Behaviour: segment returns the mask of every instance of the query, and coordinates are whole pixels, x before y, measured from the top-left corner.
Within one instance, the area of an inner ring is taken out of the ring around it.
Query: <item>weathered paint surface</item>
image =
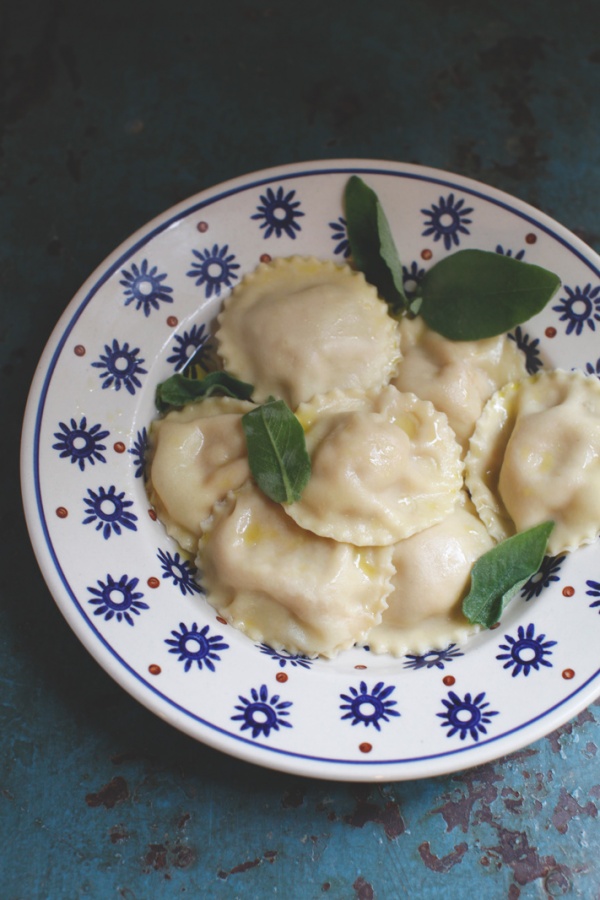
[[[36,567],[19,510],[17,452],[23,404],[37,358],[61,310],[90,271],[126,236],[153,216],[197,190],[253,169],[300,159],[361,156],[412,161],[452,169],[506,189],[554,215],[599,250],[600,134],[597,127],[600,90],[599,12],[595,3],[488,0],[359,3],[355,0],[280,4],[241,0],[217,3],[156,0],[83,4],[69,0],[28,0],[2,9],[0,34],[0,340],[3,409],[4,519],[12,523],[2,542],[0,625],[0,846],[2,897],[15,898],[286,897],[360,898],[466,896],[525,898],[599,896],[600,707],[595,704],[563,728],[513,756],[471,771],[418,782],[369,786],[311,781],[255,769],[196,744],[153,717],[115,686],[82,649],[56,611]]]

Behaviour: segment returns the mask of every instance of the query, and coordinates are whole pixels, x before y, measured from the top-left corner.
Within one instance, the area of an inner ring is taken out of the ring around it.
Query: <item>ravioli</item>
[[[399,324],[401,339],[401,358],[392,382],[400,391],[412,391],[421,398],[431,401],[437,409],[445,413],[461,445],[466,451],[469,438],[487,400],[499,388],[510,382],[527,376],[525,357],[514,342],[505,335],[476,341],[452,341],[428,328],[422,318],[418,317],[413,319],[403,318]]]
[[[594,540],[600,532],[600,383],[597,378],[578,372],[555,371],[539,374],[504,387],[489,400],[473,434],[466,460],[466,482],[479,514],[493,536],[498,540],[548,520],[556,522],[548,543],[548,553],[553,555],[575,549]]]
[[[197,561],[209,602],[233,625],[256,641],[293,653],[331,657],[362,639],[381,618],[391,586],[391,547],[361,548],[319,537],[297,526],[283,511],[282,507],[267,498],[249,481],[216,507],[211,519],[204,524],[204,533],[199,543]]]
[[[392,581],[393,587],[380,623],[368,635],[366,641],[373,652],[399,656],[406,653],[420,654],[434,648],[442,649],[452,642],[460,643],[477,630],[462,614],[461,603],[469,588],[471,568],[478,558],[494,546],[494,542],[469,502],[464,506],[460,506],[439,523],[394,545],[392,559],[395,571]]]
[[[253,408],[253,403],[226,397],[212,397],[171,412],[152,423],[148,492],[150,500],[167,531],[187,551],[195,553],[201,530],[201,522],[208,517],[214,504],[232,490],[242,485],[250,475],[245,439],[241,423],[242,415]]]
[[[259,403],[271,395],[281,398],[293,409],[316,394],[336,388],[366,390],[382,387],[390,378],[399,356],[398,324],[387,314],[387,307],[361,273],[344,266],[311,258],[276,258],[272,263],[260,265],[244,278],[225,301],[216,336],[225,368],[235,376],[255,386],[254,397]]]
[[[333,391],[300,405],[297,415],[303,427],[312,466],[311,477],[299,501],[285,506],[285,512],[300,525],[320,535],[362,546],[391,544],[441,520],[453,509],[463,485],[461,451],[443,413],[437,412],[431,403],[419,399],[413,394],[400,392],[391,385],[379,392]]]

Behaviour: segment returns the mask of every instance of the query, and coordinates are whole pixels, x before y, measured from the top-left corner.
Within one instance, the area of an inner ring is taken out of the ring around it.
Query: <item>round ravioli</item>
[[[285,512],[303,527],[323,536],[362,546],[387,545],[407,537],[443,519],[454,507],[463,484],[461,451],[443,413],[436,411],[432,404],[388,385],[379,393],[331,392],[299,406],[297,416],[303,426],[312,468],[311,477],[299,501],[285,506]]]
[[[403,318],[400,323],[401,358],[392,382],[400,391],[412,391],[423,399],[430,400],[438,410],[444,412],[459,441],[466,451],[469,438],[485,403],[496,390],[507,383],[526,377],[525,357],[514,341],[505,335],[476,341],[451,341],[427,327],[422,318]]]
[[[281,506],[269,500],[249,481],[216,507],[199,542],[197,562],[209,602],[232,624],[255,641],[263,642],[277,650],[329,657],[361,640],[380,619],[391,587],[391,548],[362,548],[322,538],[297,526],[283,511]]]
[[[466,481],[479,514],[497,541],[551,519],[556,523],[548,543],[548,552],[553,555],[570,550],[594,540],[600,532],[600,382],[579,372],[557,371],[539,374],[501,389],[488,402],[474,432],[466,462]]]
[[[387,307],[361,273],[344,266],[311,258],[291,257],[260,265],[244,278],[225,301],[216,336],[225,368],[237,377],[254,385],[254,398],[261,402],[271,395],[284,399],[293,410],[303,401],[334,388],[368,389],[381,387],[389,381],[399,356],[398,324],[387,314]]]
[[[163,418],[153,421],[150,440],[148,496],[167,532],[187,551],[195,552],[203,520],[208,517],[215,503],[247,480],[250,473],[241,419],[243,414],[255,407],[251,402],[226,397],[212,397],[171,412]]]
[[[469,504],[455,510],[441,522],[394,545],[392,560],[395,570],[392,581],[393,589],[388,598],[388,608],[384,611],[381,623],[372,630],[366,640],[372,651],[400,656],[406,653],[421,654],[431,649],[440,649],[452,642],[459,643],[480,628],[468,622],[461,612],[461,601],[469,590],[471,568],[478,558],[494,546],[494,541]]]

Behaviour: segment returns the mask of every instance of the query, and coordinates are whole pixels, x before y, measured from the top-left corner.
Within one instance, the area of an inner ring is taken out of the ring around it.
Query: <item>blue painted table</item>
[[[2,302],[4,521],[0,631],[0,896],[9,900],[40,898],[268,897],[335,898],[436,897],[597,897],[600,892],[597,749],[600,742],[600,716],[596,704],[553,734],[509,758],[449,777],[373,786],[312,781],[253,768],[195,743],[149,714],[111,681],[83,650],[60,616],[36,567],[20,512],[17,460],[21,416],[33,369],[55,321],[80,284],[113,248],[151,217],[198,190],[247,171],[300,159],[364,157],[409,161],[450,169],[507,190],[548,212],[600,250],[596,203],[600,190],[600,134],[597,128],[600,90],[599,6],[583,0],[516,3],[484,0],[359,3],[355,0],[269,4],[260,0],[77,3],[72,0],[28,0],[2,9],[0,32],[0,278]]]

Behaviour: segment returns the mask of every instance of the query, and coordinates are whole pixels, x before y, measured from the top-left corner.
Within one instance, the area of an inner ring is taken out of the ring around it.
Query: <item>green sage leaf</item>
[[[549,536],[554,526],[554,522],[549,521],[533,527],[505,540],[479,558],[472,568],[471,579],[471,589],[463,601],[462,608],[464,614],[470,622],[489,628],[499,620],[506,605],[532,575],[538,571],[544,557]]]
[[[299,500],[303,490],[309,479],[311,471],[311,462],[306,448],[304,432],[299,421],[283,400],[272,399],[243,415],[242,422],[246,438],[250,469],[259,488],[271,499],[280,503],[291,503]]]
[[[246,400],[251,398],[254,389],[253,385],[240,381],[224,371],[218,371],[207,374],[201,378],[192,378],[178,373],[172,376],[157,386],[155,398],[155,404],[160,413],[172,408],[180,408],[194,401],[215,395],[222,395]]]
[[[480,250],[466,249],[445,257],[427,271],[420,285],[422,300],[420,313],[431,328],[450,340],[477,340],[502,334],[527,320],[542,310],[561,285],[557,275],[541,267],[523,262],[502,254]]]
[[[357,176],[351,176],[346,185],[344,198],[346,224],[348,239],[354,264],[365,276],[366,280],[377,288],[379,294],[387,303],[393,316],[399,316],[408,305],[403,286],[402,266],[385,213],[375,192],[370,188]]]

